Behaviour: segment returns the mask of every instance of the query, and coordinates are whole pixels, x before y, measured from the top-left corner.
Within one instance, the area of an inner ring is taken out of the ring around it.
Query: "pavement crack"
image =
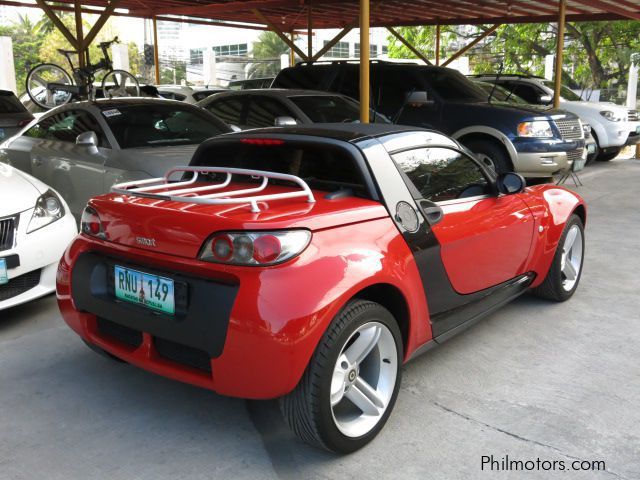
[[[547,444],[531,439],[522,436],[508,431],[499,427],[489,424],[454,410],[439,403],[434,401],[430,401],[433,405],[447,412],[465,420],[514,438],[520,441],[528,443],[552,450],[565,457],[572,460],[582,461],[586,461],[585,459],[573,456],[552,445]],[[631,480],[631,479],[613,471],[607,469],[602,471],[602,472],[619,479],[626,480]]]

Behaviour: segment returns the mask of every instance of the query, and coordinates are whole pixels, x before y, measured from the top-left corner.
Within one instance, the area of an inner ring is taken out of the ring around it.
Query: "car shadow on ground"
[[[5,335],[13,336],[14,331],[29,329],[33,328],[37,323],[39,328],[46,322],[50,322],[51,318],[51,312],[57,310],[55,294],[50,294],[32,301],[5,309],[0,311],[0,334]],[[0,337],[0,341],[5,339]]]

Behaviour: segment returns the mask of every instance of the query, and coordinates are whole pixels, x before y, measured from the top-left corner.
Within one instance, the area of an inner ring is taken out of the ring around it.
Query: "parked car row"
[[[567,301],[577,289],[583,266],[586,207],[579,195],[550,183],[529,188],[521,174],[546,177],[571,166],[585,152],[585,127],[575,114],[513,102],[505,92],[503,102],[454,70],[405,64],[373,63],[371,125],[359,125],[358,65],[343,62],[298,65],[280,72],[272,88],[214,93],[193,105],[183,100],[125,98],[68,104],[47,112],[0,145],[0,310],[52,291],[55,277],[59,308],[65,321],[92,350],[164,376],[238,398],[278,399],[286,421],[297,436],[312,445],[342,453],[354,452],[375,438],[390,417],[401,384],[402,364],[459,333],[500,306],[530,290],[546,300]],[[81,221],[79,236],[73,215]]]
[[[607,161],[616,157],[625,145],[634,145],[640,142],[640,125],[638,112],[609,102],[590,102],[584,101],[575,93],[564,85],[560,93],[560,105],[563,110],[574,113],[591,126],[591,134],[596,144],[596,155],[598,160]],[[508,75],[473,75],[473,78],[483,82],[493,83],[522,98],[529,103],[547,106],[552,102],[554,91],[554,85],[552,81],[540,77],[524,75]]]

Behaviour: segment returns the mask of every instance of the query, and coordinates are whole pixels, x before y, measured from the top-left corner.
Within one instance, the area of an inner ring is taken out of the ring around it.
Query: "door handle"
[[[418,203],[422,212],[430,226],[433,226],[438,223],[443,219],[444,215],[442,208],[433,202],[426,200],[422,200],[418,202]]]

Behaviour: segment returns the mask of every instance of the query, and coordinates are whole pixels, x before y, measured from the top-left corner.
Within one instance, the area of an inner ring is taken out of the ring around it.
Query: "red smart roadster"
[[[162,178],[115,185],[111,193],[92,199],[82,215],[82,231],[60,261],[57,278],[58,304],[67,323],[91,348],[152,372],[231,396],[255,399],[279,398],[285,420],[302,440],[338,452],[353,452],[374,438],[387,422],[400,387],[401,364],[458,333],[488,313],[529,290],[546,299],[564,301],[571,297],[579,283],[584,254],[585,203],[576,193],[554,185],[525,186],[524,179],[513,172],[496,176],[452,139],[432,131],[397,126],[352,124],[264,129],[220,136],[201,144],[189,167],[178,167]]]

